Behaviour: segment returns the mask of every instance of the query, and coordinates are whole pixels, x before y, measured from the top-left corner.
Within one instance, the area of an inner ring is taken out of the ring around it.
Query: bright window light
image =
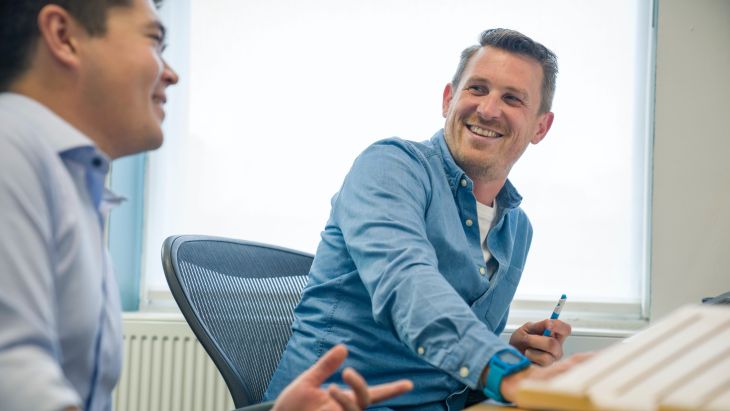
[[[441,102],[443,89],[454,73],[462,48],[475,43],[481,30],[497,27],[513,28],[548,46],[558,55],[560,71],[553,108],[555,123],[544,141],[528,150],[512,171],[511,179],[524,198],[523,205],[534,226],[534,238],[517,297],[554,301],[564,292],[574,301],[641,303],[646,272],[647,117],[650,52],[650,3],[630,0],[598,1],[374,0],[320,0],[303,2],[291,0],[187,0],[161,10],[171,34],[168,58],[183,78],[170,92],[165,147],[150,155],[147,186],[144,273],[148,290],[166,290],[158,250],[165,237],[175,234],[204,234],[240,238],[314,252],[330,210],[330,201],[358,153],[374,141],[394,135],[418,141],[429,139],[443,124]]]

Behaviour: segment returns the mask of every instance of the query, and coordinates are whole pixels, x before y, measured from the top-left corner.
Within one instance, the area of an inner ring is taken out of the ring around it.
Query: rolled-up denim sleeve
[[[26,410],[57,410],[80,404],[80,398],[65,378],[59,364],[60,352],[53,309],[55,296],[53,290],[54,282],[52,261],[54,257],[50,248],[52,234],[51,213],[42,176],[42,164],[33,165],[33,153],[29,153],[5,139],[0,139],[0,249],[0,393],[0,408],[5,411]]]
[[[509,346],[503,342],[478,319],[466,302],[439,272],[436,253],[427,236],[426,216],[432,195],[430,179],[435,177],[427,171],[423,155],[396,144],[376,144],[367,149],[355,162],[342,187],[333,207],[333,216],[342,231],[348,250],[371,297],[373,314],[376,321],[386,327],[391,327],[408,347],[427,362],[472,387],[476,387],[480,375],[493,353]]]

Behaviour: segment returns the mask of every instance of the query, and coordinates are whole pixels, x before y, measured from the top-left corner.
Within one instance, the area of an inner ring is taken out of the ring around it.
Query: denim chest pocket
[[[472,309],[475,314],[486,323],[490,330],[495,331],[508,311],[510,305],[515,293],[521,277],[522,269],[510,266],[503,270],[501,268],[496,274],[489,289],[472,304]]]

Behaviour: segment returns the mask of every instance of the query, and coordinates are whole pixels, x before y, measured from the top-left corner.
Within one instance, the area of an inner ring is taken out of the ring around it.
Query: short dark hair
[[[132,0],[0,0],[0,91],[5,91],[17,77],[26,71],[40,34],[37,24],[37,18],[41,9],[49,4],[56,4],[67,10],[86,30],[90,35],[100,36],[106,33],[107,11],[112,7],[132,5]],[[155,0],[155,4],[159,6],[162,0]]]
[[[481,33],[479,43],[462,50],[460,62],[451,83],[454,88],[458,87],[466,67],[471,57],[482,47],[489,46],[530,57],[536,60],[541,66],[543,70],[543,77],[540,110],[541,114],[550,111],[555,91],[558,69],[557,56],[543,45],[516,31],[502,28],[488,29]]]

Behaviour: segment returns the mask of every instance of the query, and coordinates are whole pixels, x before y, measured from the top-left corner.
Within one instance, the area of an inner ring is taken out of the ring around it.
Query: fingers
[[[558,355],[553,353],[532,348],[525,349],[524,355],[533,363],[542,366],[548,366],[559,360],[562,356],[562,352]]]
[[[343,373],[343,379],[350,387],[353,391],[347,392],[342,390],[334,384],[329,386],[328,391],[331,397],[346,411],[353,410],[361,410],[366,408],[370,405],[400,395],[409,391],[413,388],[412,381],[404,379],[389,383],[382,384],[369,388],[364,378],[352,368],[346,368]]]
[[[367,384],[363,377],[353,369],[348,367],[343,372],[343,380],[351,387],[358,405],[363,409],[367,407],[370,403],[370,396]]]
[[[330,397],[345,411],[365,409],[370,404],[388,399],[402,394],[409,391],[414,387],[410,380],[400,380],[393,382],[379,385],[369,388],[364,378],[353,369],[348,367],[344,370],[342,375],[344,382],[350,386],[351,392],[344,391],[334,384],[329,386],[328,391]],[[300,376],[316,386],[320,385],[334,373],[344,361],[347,355],[347,350],[344,345],[338,344],[326,353],[311,367]]]
[[[529,330],[533,327],[533,323],[528,322],[514,331],[510,338],[510,344],[519,350],[523,354],[528,347],[527,340],[528,335],[529,337]]]
[[[545,327],[551,329],[551,336],[555,338],[562,344],[565,339],[572,334],[572,328],[569,324],[564,322],[560,320],[544,320],[546,323]]]
[[[344,361],[347,355],[347,350],[345,346],[341,344],[338,344],[331,349],[320,358],[315,364],[302,374],[303,378],[311,379],[314,384],[321,385],[327,378],[333,374]]]
[[[551,337],[535,336],[531,336],[530,339],[531,343],[529,348],[533,350],[538,350],[547,354],[548,355],[535,355],[542,358],[540,365],[548,365],[562,358],[564,354],[563,345],[556,339]]]
[[[585,361],[593,356],[593,353],[581,353],[573,355],[566,359],[555,363],[547,367],[532,367],[533,369],[529,377],[531,379],[548,379],[560,374],[570,369],[577,364]]]
[[[524,353],[533,363],[543,366],[547,366],[560,359],[564,353],[562,343],[556,338],[539,335],[527,335],[524,339],[525,348]]]
[[[563,343],[567,337],[571,334],[572,330],[571,326],[563,321],[546,319],[535,323],[527,323],[514,332],[510,339],[510,343],[517,348],[534,363],[543,366],[549,365],[563,357]],[[543,336],[544,329],[551,329],[551,336]]]
[[[375,403],[383,401],[387,399],[392,398],[410,391],[413,389],[413,384],[410,380],[402,379],[393,382],[377,385],[370,388],[369,391],[371,403]]]
[[[358,411],[364,408],[357,405],[351,396],[344,392],[335,384],[331,384],[328,389],[328,392],[331,398],[332,398],[341,406],[344,411]]]
[[[572,327],[567,323],[558,319],[553,320],[551,319],[546,319],[535,323],[529,322],[524,324],[513,333],[514,338],[524,338],[524,334],[531,335],[538,335],[542,336],[543,332],[547,329],[551,329],[551,336],[557,338],[561,343],[566,338],[572,334]]]
[[[550,320],[543,320],[538,322],[532,323],[534,322],[528,322],[524,324],[521,328],[526,333],[532,335],[542,335],[543,332],[547,325],[546,322]]]
[[[577,353],[572,355],[564,361],[562,361],[567,363],[571,366],[585,361],[593,357],[596,353],[597,352],[580,352],[582,353]]]

